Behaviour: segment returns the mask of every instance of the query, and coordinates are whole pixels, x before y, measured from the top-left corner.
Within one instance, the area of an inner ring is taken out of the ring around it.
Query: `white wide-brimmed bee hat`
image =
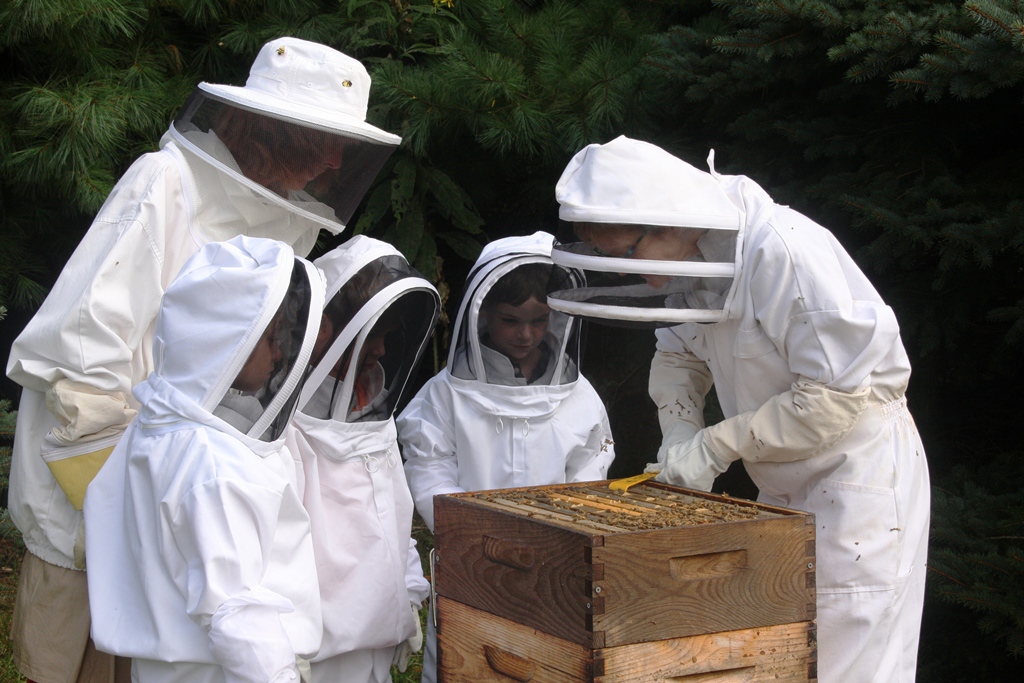
[[[359,61],[328,46],[292,37],[283,37],[266,43],[257,55],[244,87],[200,82],[199,88],[218,98],[248,109],[305,125],[311,125],[331,131],[339,131],[380,143],[398,145],[401,138],[365,122],[372,79]]]
[[[198,220],[206,239],[223,240],[237,234],[281,239],[292,244],[300,255],[309,252],[321,227],[337,234],[343,230],[389,157],[401,142],[401,138],[366,122],[371,79],[361,62],[330,47],[289,36],[270,41],[260,49],[244,86],[199,83],[167,132],[189,162],[199,199]]]

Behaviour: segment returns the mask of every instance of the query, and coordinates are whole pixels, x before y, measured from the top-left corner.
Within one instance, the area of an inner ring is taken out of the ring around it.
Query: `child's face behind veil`
[[[483,313],[486,318],[486,329],[488,337],[488,345],[506,356],[514,362],[520,364],[537,358],[540,354],[539,347],[547,333],[550,310],[548,305],[532,297],[518,306],[507,303],[497,303],[487,308]]]
[[[276,365],[282,358],[281,348],[277,334],[280,323],[280,315],[268,327],[264,332],[244,365],[232,384],[233,389],[246,392],[254,392],[263,387],[273,372]]]

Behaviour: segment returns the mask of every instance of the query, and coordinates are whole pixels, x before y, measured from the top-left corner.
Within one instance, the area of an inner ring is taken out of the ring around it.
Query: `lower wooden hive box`
[[[600,682],[604,683],[784,681],[808,681],[816,678],[814,558],[814,522],[811,514],[649,482],[622,492],[610,490],[606,481],[447,495],[435,497],[435,552],[433,578],[437,596],[439,679],[448,683],[471,681]]]

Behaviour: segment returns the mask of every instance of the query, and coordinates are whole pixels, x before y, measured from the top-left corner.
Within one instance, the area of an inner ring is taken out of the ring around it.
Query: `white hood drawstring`
[[[367,472],[372,474],[378,472],[380,469],[380,464],[378,459],[373,454],[363,454],[364,466]]]

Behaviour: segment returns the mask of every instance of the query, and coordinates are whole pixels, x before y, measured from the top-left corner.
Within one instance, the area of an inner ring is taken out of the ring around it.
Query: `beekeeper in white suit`
[[[297,465],[299,489],[311,519],[321,596],[324,631],[322,646],[311,664],[312,683],[390,683],[393,663],[404,672],[411,654],[422,646],[419,610],[430,592],[411,533],[414,506],[401,462],[393,413],[433,331],[441,307],[437,290],[414,270],[392,245],[359,235],[315,261],[327,279],[327,296],[311,371],[286,440]]]
[[[139,408],[130,391],[154,369],[151,348],[154,321],[161,295],[185,262],[201,245],[240,234],[278,238],[292,245],[300,256],[309,253],[321,229],[340,233],[371,182],[401,139],[364,122],[371,79],[359,62],[325,46],[292,38],[279,38],[262,47],[244,87],[201,83],[162,139],[161,150],[140,157],[118,182],[37,314],[13,345],[6,370],[23,388],[12,461],[9,510],[27,545],[13,621],[14,657],[21,672],[37,683],[107,681],[113,662],[94,651],[88,640],[89,616],[83,571],[85,567],[81,506],[86,486]]]
[[[553,236],[543,231],[527,236],[502,238],[485,246],[469,276],[453,330],[447,366],[425,384],[397,419],[407,477],[417,509],[430,529],[434,530],[433,503],[434,495],[487,489],[554,484],[604,479],[615,454],[606,410],[596,390],[579,371],[580,321],[550,310],[545,300],[551,285],[580,277],[576,271],[553,267],[550,258]],[[432,617],[427,623],[422,683],[437,681],[436,633]]]
[[[227,242],[206,244],[186,265],[164,295],[153,337],[154,372],[133,389],[140,411],[88,489],[84,509],[87,526],[88,582],[93,637],[99,650],[133,658],[133,679],[142,683],[298,682],[301,658],[312,657],[320,646],[322,629],[317,576],[309,522],[296,488],[294,463],[286,449],[284,436],[315,345],[324,295],[323,276],[282,242],[238,236]]]
[[[929,483],[924,451],[904,395],[911,372],[894,315],[833,235],[791,208],[778,205],[750,178],[702,172],[651,144],[621,137],[606,144],[586,146],[569,163],[555,189],[562,219],[572,222],[583,242],[555,247],[554,262],[588,270],[588,287],[549,296],[552,308],[600,319],[661,325],[650,377],[650,393],[658,407],[664,440],[652,469],[660,481],[707,490],[732,461],[742,460],[763,502],[814,512],[817,532],[818,673],[821,683],[914,681],[924,588],[929,516]],[[714,383],[725,419],[708,427],[703,422],[704,397]]]

